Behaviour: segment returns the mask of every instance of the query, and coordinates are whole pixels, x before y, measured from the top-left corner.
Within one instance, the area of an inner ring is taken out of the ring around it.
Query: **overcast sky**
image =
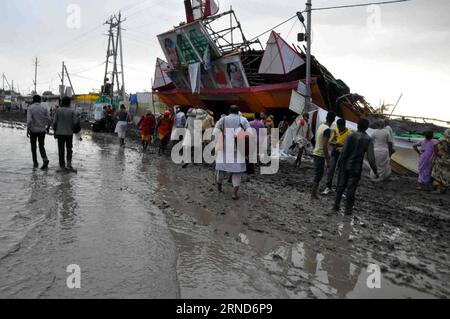
[[[353,92],[363,95],[376,107],[383,100],[394,104],[403,92],[403,97],[395,113],[432,117],[450,121],[449,99],[445,94],[450,84],[450,35],[450,0],[414,0],[410,2],[376,7],[365,7],[313,12],[313,53],[336,77],[345,81]],[[60,81],[58,75],[61,71],[61,61],[65,61],[70,73],[79,73],[71,79],[77,94],[84,93],[100,88],[103,75],[107,41],[106,26],[102,25],[108,16],[121,9],[128,19],[125,24],[124,41],[125,78],[127,92],[150,90],[156,57],[163,55],[155,36],[185,20],[183,1],[179,0],[77,0],[16,0],[12,1],[0,1],[0,73],[4,73],[24,93],[32,90],[34,73],[33,59],[36,55],[39,59],[38,92],[50,89],[56,92]],[[221,10],[233,6],[248,38],[255,36],[305,8],[305,0],[220,0]],[[291,43],[295,42],[296,34],[302,31],[301,23],[292,21],[276,30]],[[69,15],[66,10],[72,4],[78,4],[81,10],[81,28],[69,28],[67,22]],[[313,8],[328,6],[372,2],[368,0],[313,0]],[[266,42],[268,36],[262,36],[261,41]]]

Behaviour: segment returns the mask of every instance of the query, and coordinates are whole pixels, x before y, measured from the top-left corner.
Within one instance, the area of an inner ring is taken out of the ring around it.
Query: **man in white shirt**
[[[241,130],[245,132],[251,132],[251,128],[248,120],[240,115],[239,107],[233,104],[230,108],[230,115],[221,118],[216,125],[216,130],[220,131],[222,136],[218,136],[220,140],[221,138],[223,147],[219,149],[216,148],[216,161],[217,183],[219,192],[223,192],[223,184],[225,173],[231,174],[233,186],[233,200],[239,200],[239,192],[242,175],[247,171],[245,156],[245,151],[240,149],[235,145],[237,136],[235,134],[236,130]]]

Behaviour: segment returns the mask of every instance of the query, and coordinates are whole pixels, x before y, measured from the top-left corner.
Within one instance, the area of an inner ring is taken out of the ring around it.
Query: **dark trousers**
[[[335,151],[332,152],[330,167],[327,174],[327,183],[326,187],[330,188],[331,190],[332,186],[334,177],[338,161],[339,161],[340,155],[341,153],[335,150]]]
[[[37,157],[37,141],[39,144],[39,149],[41,157],[42,157],[43,161],[47,161],[48,159],[46,154],[45,145],[45,139],[46,133],[30,133],[31,148],[32,154],[33,162],[36,163],[38,162]]]
[[[336,197],[335,206],[340,207],[341,200],[345,190],[347,190],[346,197],[346,210],[350,212],[353,208],[355,201],[355,196],[358,185],[361,178],[361,171],[358,171],[341,169],[339,172],[338,185],[336,193]]]
[[[315,156],[313,157],[314,161],[314,167],[315,173],[314,182],[315,184],[319,184],[323,177],[325,172],[325,167],[326,161],[325,157]]]
[[[65,158],[65,151],[67,148],[67,163],[71,165],[73,150],[72,152],[73,144],[73,135],[71,135],[65,136],[61,135],[57,137],[58,141],[58,142],[59,163],[61,168],[65,168],[66,167]]]

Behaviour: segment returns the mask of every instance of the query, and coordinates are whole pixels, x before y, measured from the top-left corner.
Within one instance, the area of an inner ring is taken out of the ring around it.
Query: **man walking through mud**
[[[327,179],[327,183],[326,188],[322,194],[322,195],[326,195],[330,194],[333,190],[332,189],[334,176],[336,171],[336,167],[341,153],[346,140],[353,131],[346,127],[346,121],[343,119],[338,119],[337,122],[337,128],[332,134],[330,143],[333,148],[331,155],[331,164],[328,170]]]
[[[32,159],[33,157],[34,168],[38,168],[39,164],[37,158],[36,145],[38,140],[40,154],[42,158],[43,162],[42,170],[48,169],[49,161],[46,154],[45,145],[45,137],[49,130],[51,124],[51,120],[49,116],[48,109],[41,104],[41,98],[38,94],[33,97],[33,104],[29,108],[27,114],[27,135],[30,139],[31,143]]]
[[[364,157],[366,153],[370,166],[378,178],[377,166],[375,160],[373,141],[366,132],[369,127],[369,121],[366,119],[361,119],[358,123],[358,131],[350,135],[345,142],[338,164],[338,173],[339,171],[338,184],[335,202],[333,210],[337,212],[340,210],[340,204],[344,191],[347,190],[346,197],[346,205],[345,214],[351,216],[355,200],[355,194],[361,177],[363,166]]]
[[[245,150],[240,149],[238,140],[243,136],[239,133],[250,133],[251,128],[249,123],[246,118],[242,117],[238,106],[232,105],[230,108],[230,114],[220,119],[215,128],[221,132],[221,134],[218,138],[222,145],[221,147],[216,147],[216,163],[217,183],[218,191],[222,193],[225,173],[231,174],[231,176],[233,187],[233,200],[239,200],[239,193],[242,175],[247,171],[245,157]]]
[[[318,190],[325,171],[325,164],[328,169],[330,166],[330,156],[328,147],[331,134],[331,127],[334,122],[336,118],[336,114],[333,112],[329,112],[326,118],[326,122],[320,125],[318,129],[315,137],[316,143],[313,153],[314,163],[314,167],[315,173],[314,182],[311,195],[312,199],[318,199]]]
[[[68,171],[77,172],[72,168],[73,141],[74,127],[79,124],[77,116],[74,110],[70,109],[71,99],[68,97],[64,97],[61,103],[61,107],[57,109],[54,120],[53,125],[55,136],[58,141],[58,149],[59,157],[60,171]],[[67,148],[67,166],[65,159],[65,151]]]

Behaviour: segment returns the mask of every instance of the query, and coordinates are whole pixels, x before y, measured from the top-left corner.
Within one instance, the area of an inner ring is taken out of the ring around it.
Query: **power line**
[[[390,1],[374,2],[362,4],[346,5],[340,6],[326,7],[316,8],[312,8],[311,11],[327,10],[334,9],[349,8],[356,7],[360,7],[374,5],[380,5],[393,4],[397,3],[413,1],[414,0],[396,0],[394,1]],[[250,42],[257,39],[266,34],[283,25],[296,18],[297,18],[297,15],[294,15],[286,20],[255,37],[248,41],[250,41]],[[307,11],[302,11],[303,14]]]
[[[297,18],[297,15],[295,15],[277,25],[266,31],[255,37],[248,41],[250,42],[259,38],[264,35],[281,26],[294,19],[295,18]]]
[[[72,76],[83,79],[94,81],[100,83],[101,83],[103,82],[97,79],[94,79],[89,77],[83,76],[76,74],[71,74]]]
[[[148,39],[142,40],[144,39],[138,39],[127,37],[123,39],[126,42],[130,45],[135,46],[135,45],[139,46],[144,49],[150,49],[151,47],[151,45],[149,44],[145,44],[146,41],[148,41]],[[132,42],[127,42],[130,41]]]
[[[104,62],[101,62],[101,63],[86,69],[79,71],[74,72],[70,73],[73,75],[76,74],[85,73],[92,70],[104,65],[106,62],[102,61]]]
[[[131,14],[127,16],[127,19],[131,19],[130,18],[143,13],[147,10],[153,8],[162,4],[166,2],[167,2],[167,0],[163,0],[151,5],[152,6],[142,8]]]
[[[316,8],[312,8],[311,11],[327,10],[334,9],[351,8],[356,7],[360,7],[374,5],[380,5],[393,4],[397,3],[413,1],[414,0],[396,0],[394,1],[388,1],[376,2],[360,4],[345,5],[339,6],[326,7]]]
[[[146,2],[150,1],[148,0],[143,0],[137,3],[131,4],[129,4],[121,8],[119,11],[125,12],[130,10],[143,4]]]
[[[158,21],[154,21],[150,23],[147,23],[139,25],[129,25],[127,26],[127,30],[135,30],[141,28],[150,26],[154,26],[155,24],[159,24],[164,21],[169,21],[171,20],[167,18],[165,19],[158,19]]]
[[[124,66],[125,68],[133,70],[139,72],[146,73],[148,72],[141,69],[139,69],[125,65]]]
[[[136,34],[134,35],[145,36],[151,37],[155,36],[155,34],[151,34],[144,32],[132,29],[127,28],[126,31],[129,32]]]
[[[87,35],[93,35],[95,31],[103,26],[103,23],[102,23],[90,29],[76,37],[72,40],[64,45],[60,46],[60,48],[55,52],[57,53],[61,53],[65,51],[68,48],[74,45],[76,41],[83,39]],[[77,45],[79,44],[78,42]]]

